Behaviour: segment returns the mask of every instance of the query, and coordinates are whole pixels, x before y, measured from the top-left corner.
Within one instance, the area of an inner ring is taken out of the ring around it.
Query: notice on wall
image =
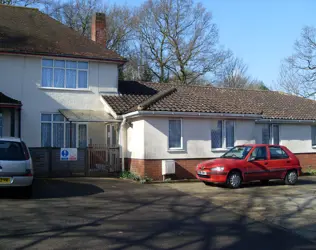
[[[77,148],[61,148],[60,151],[60,160],[63,161],[77,161]]]

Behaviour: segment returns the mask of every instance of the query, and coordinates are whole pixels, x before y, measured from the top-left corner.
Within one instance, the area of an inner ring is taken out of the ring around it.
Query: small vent
[[[173,160],[162,160],[162,175],[175,174],[175,161]]]

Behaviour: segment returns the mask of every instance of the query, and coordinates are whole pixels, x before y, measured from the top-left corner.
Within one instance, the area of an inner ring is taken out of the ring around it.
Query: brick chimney
[[[106,46],[106,18],[104,13],[96,13],[92,16],[91,31],[91,39],[99,44],[104,47]]]

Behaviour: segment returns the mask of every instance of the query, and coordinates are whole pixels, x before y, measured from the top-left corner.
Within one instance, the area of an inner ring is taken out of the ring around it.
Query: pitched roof
[[[183,85],[177,85],[161,83],[140,82],[130,81],[119,81],[119,95],[115,96],[103,96],[104,99],[118,115],[124,114],[129,112],[136,111],[138,105],[161,92],[174,87],[176,90],[161,98],[155,100],[144,109],[150,111],[196,112],[205,113],[222,113],[245,114],[255,114],[260,115],[264,118],[269,119],[313,120],[316,120],[316,101],[282,93],[273,91],[236,89],[228,88],[219,88],[211,86]]]
[[[12,98],[9,97],[5,95],[1,92],[0,93],[0,104],[10,104],[21,105],[21,102]]]
[[[36,9],[32,8],[16,7],[0,4],[0,52],[38,55],[59,56],[91,59],[122,62],[126,60],[113,51],[103,48],[93,41],[81,35],[75,31]]]

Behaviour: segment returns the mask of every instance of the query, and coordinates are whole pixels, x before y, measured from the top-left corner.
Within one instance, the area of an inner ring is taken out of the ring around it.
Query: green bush
[[[152,180],[152,178],[146,177],[142,178],[135,174],[128,171],[125,171],[120,174],[120,178],[125,179],[131,179],[137,181],[138,181],[143,184],[144,183],[151,182]]]
[[[310,175],[316,176],[316,169],[312,169],[312,168],[313,167],[309,166],[306,171],[304,171],[305,174]]]

